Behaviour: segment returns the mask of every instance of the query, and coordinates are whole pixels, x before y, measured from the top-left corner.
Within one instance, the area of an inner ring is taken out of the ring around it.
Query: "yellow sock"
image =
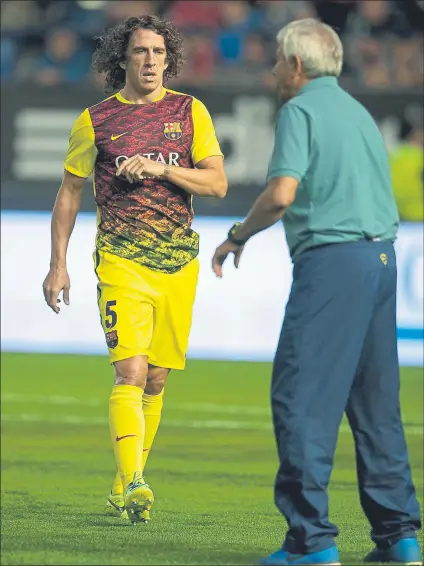
[[[111,490],[111,494],[114,495],[122,495],[123,493],[123,486],[120,472],[117,470],[113,483]]]
[[[153,395],[143,394],[143,410],[145,425],[144,445],[142,459],[142,470],[144,470],[148,456],[159,426],[163,404],[163,399],[164,389],[159,395]],[[120,472],[118,470],[115,476],[111,491],[112,495],[123,494],[123,486]]]
[[[158,395],[149,395],[145,393],[143,395],[143,410],[145,421],[145,433],[142,457],[142,470],[144,470],[147,459],[159,426],[163,404],[163,400],[164,388]]]
[[[117,466],[121,476],[124,490],[132,480],[135,472],[141,472],[142,468],[142,459],[145,428],[144,418],[142,404],[143,394],[143,390],[135,386],[127,385],[118,385],[113,387],[109,402],[109,422],[111,438],[113,444]]]

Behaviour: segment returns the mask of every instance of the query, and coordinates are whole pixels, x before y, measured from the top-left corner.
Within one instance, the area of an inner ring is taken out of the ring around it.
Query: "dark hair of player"
[[[168,66],[164,73],[163,79],[165,83],[169,78],[178,76],[184,62],[183,53],[183,40],[175,25],[171,22],[162,20],[156,16],[147,15],[140,17],[131,17],[119,23],[114,27],[109,29],[101,36],[94,38],[99,42],[93,56],[92,67],[99,73],[106,72],[106,80],[105,93],[111,93],[125,86],[125,71],[118,63],[125,61],[128,44],[132,33],[138,29],[148,29],[164,37]]]

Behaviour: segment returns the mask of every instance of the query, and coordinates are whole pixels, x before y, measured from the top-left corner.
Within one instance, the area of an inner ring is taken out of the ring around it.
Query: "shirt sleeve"
[[[192,115],[194,130],[191,152],[192,160],[195,165],[203,159],[213,156],[223,156],[219,143],[217,139],[211,116],[204,104],[193,97],[192,110]]]
[[[306,173],[310,162],[310,125],[308,115],[302,110],[295,105],[285,104],[278,113],[276,126],[274,147],[268,170],[267,178],[267,182],[274,178],[285,176],[293,177],[300,182]]]
[[[64,165],[64,169],[77,176],[86,178],[89,177],[93,170],[97,155],[97,149],[95,145],[95,137],[94,130],[88,109],[86,109],[76,120],[71,131],[68,150]]]

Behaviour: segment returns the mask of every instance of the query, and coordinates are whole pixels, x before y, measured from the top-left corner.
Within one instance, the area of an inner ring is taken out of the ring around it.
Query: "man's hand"
[[[43,284],[44,297],[48,306],[57,314],[60,312],[60,308],[56,305],[62,301],[58,298],[59,294],[63,289],[63,300],[66,305],[69,305],[69,301],[70,279],[66,267],[60,267],[58,268],[51,268]]]
[[[136,154],[128,159],[124,160],[117,169],[116,176],[118,176],[122,174],[126,176],[127,180],[131,183],[135,181],[139,181],[145,178],[163,176],[166,167],[164,164],[148,159],[138,154]]]
[[[222,243],[216,250],[212,260],[212,268],[215,273],[218,277],[222,278],[222,267],[227,257],[230,253],[234,253],[234,264],[236,268],[238,268],[241,256],[244,249],[244,245],[240,246],[234,243],[227,239],[227,240]]]

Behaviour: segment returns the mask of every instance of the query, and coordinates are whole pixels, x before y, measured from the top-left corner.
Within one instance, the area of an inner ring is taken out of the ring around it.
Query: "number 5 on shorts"
[[[105,325],[107,329],[111,329],[116,326],[117,320],[117,315],[116,311],[112,309],[116,304],[116,300],[111,300],[106,302],[106,308]]]

